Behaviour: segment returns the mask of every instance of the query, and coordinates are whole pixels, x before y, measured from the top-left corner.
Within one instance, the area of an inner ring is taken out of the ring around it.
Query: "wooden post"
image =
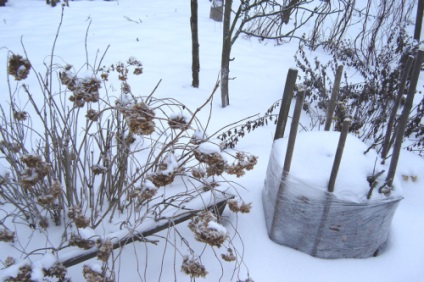
[[[276,140],[283,137],[284,135],[286,125],[288,116],[290,109],[291,101],[293,96],[293,92],[298,73],[297,69],[290,68],[287,75],[286,82],[281,103],[279,115],[278,117],[274,140]]]
[[[412,73],[410,84],[408,91],[407,97],[401,116],[399,120],[395,138],[393,152],[386,181],[386,182],[390,188],[393,184],[393,180],[396,170],[404,135],[409,116],[413,103],[414,96],[415,94],[419,76],[424,58],[424,50],[419,49],[416,57]]]
[[[192,40],[192,87],[197,88],[199,88],[199,75],[200,67],[199,50],[198,27],[198,5],[197,0],[191,0],[191,16],[190,21]]]
[[[302,109],[303,107],[303,103],[305,94],[305,90],[303,89],[298,92],[296,99],[296,102],[291,125],[287,148],[286,153],[285,161],[284,162],[283,173],[287,175],[289,173],[294,149],[298,126]]]
[[[417,11],[416,17],[416,21],[414,35],[414,39],[418,41],[420,41],[421,32],[422,26],[423,17],[424,7],[424,0],[418,0]]]
[[[280,185],[279,185],[276,197],[275,202],[273,217],[269,234],[270,238],[273,239],[275,238],[275,230],[277,219],[281,215],[282,202],[281,200],[283,195],[284,189],[284,181],[290,170],[291,163],[294,149],[295,141],[297,133],[298,126],[303,105],[304,95],[305,97],[305,92],[303,89],[298,92],[291,126],[284,164]]]
[[[340,136],[334,161],[329,181],[328,188],[328,192],[332,193],[334,190],[335,183],[340,165],[343,153],[346,140],[351,120],[348,118],[343,121],[343,123],[342,130]]]
[[[332,121],[335,108],[338,97],[340,87],[340,83],[343,71],[343,65],[339,65],[337,69],[336,74],[334,85],[333,87],[329,105],[327,112],[326,121],[324,129],[325,131],[329,131],[331,126]]]
[[[404,91],[407,79],[409,75],[410,70],[412,66],[413,60],[413,56],[408,56],[402,76],[400,84],[399,83],[398,93],[390,115],[384,140],[382,148],[382,155],[381,153],[382,160],[382,164],[384,164],[390,147],[391,142],[390,141],[395,120],[397,113]]]
[[[230,57],[232,45],[231,40],[232,35],[230,31],[231,20],[232,6],[232,0],[225,0],[224,14],[223,27],[223,41],[221,59],[221,97],[222,107],[224,108],[229,105],[229,84],[228,86],[229,80],[229,71]]]

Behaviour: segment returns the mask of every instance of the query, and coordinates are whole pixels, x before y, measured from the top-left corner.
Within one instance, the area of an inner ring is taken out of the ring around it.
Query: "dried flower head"
[[[239,203],[238,201],[234,200],[229,200],[227,203],[230,210],[236,213],[240,212],[241,213],[249,213],[251,209],[251,203],[244,203],[246,202]]]
[[[22,56],[13,54],[13,55],[9,57],[8,66],[8,74],[14,76],[15,80],[19,81],[27,78],[28,75],[31,68],[31,64],[28,60],[23,58]]]
[[[91,168],[91,170],[95,176],[96,175],[103,174],[107,172],[107,168],[101,165],[93,165]]]
[[[48,269],[44,268],[43,269],[44,276],[51,277],[55,277],[60,281],[66,281],[65,278],[65,277],[67,273],[67,269],[62,263],[58,262],[56,262],[49,268]]]
[[[232,249],[230,248],[228,248],[227,251],[227,253],[223,254],[221,254],[221,256],[224,261],[231,262],[236,260],[236,258],[234,254]]]
[[[141,75],[143,73],[143,69],[140,67],[138,67],[134,69],[133,74],[136,75]]]
[[[204,184],[202,188],[204,192],[212,190],[220,185],[217,182],[213,181],[206,181],[202,184]]]
[[[20,267],[19,270],[19,271],[16,277],[12,277],[10,276],[4,279],[6,280],[3,281],[8,282],[16,282],[29,281],[33,281],[31,278],[32,268],[30,265],[26,264],[26,265]]]
[[[18,153],[22,148],[22,146],[18,143],[6,142],[8,141],[3,140],[1,141],[0,142],[0,150],[2,151],[6,149],[13,153]]]
[[[189,275],[194,278],[199,277],[205,277],[208,273],[206,270],[205,266],[200,263],[198,259],[189,259],[188,257],[184,257],[183,263],[181,267],[181,271],[188,275]]]
[[[162,187],[171,184],[174,180],[175,179],[175,175],[174,173],[170,174],[164,174],[160,172],[155,172],[157,173],[152,173],[148,175],[148,179],[157,187]]]
[[[51,166],[43,161],[40,156],[36,155],[25,155],[21,157],[21,160],[28,168],[22,172],[22,177],[20,183],[23,188],[28,189],[35,185],[38,182],[44,178],[51,170]]]
[[[16,262],[15,258],[14,258],[10,256],[9,256],[2,262],[3,264],[6,268],[11,266],[15,264]]]
[[[122,93],[127,94],[131,92],[131,86],[125,81],[121,83],[121,89]]]
[[[67,214],[70,219],[73,219],[74,223],[75,223],[76,227],[80,228],[84,228],[88,227],[90,223],[90,219],[89,218],[84,216],[82,212],[81,207],[77,206],[74,206],[70,207]]]
[[[28,117],[28,113],[24,111],[14,111],[13,115],[14,119],[16,119],[18,121],[25,121]]]
[[[48,219],[46,217],[42,216],[43,217],[40,217],[38,224],[42,229],[46,230],[49,225]]]
[[[67,86],[67,87],[74,95],[69,96],[69,100],[74,103],[74,107],[83,107],[86,102],[92,102],[94,103],[99,101],[99,90],[101,87],[101,82],[98,78],[94,77],[79,78],[73,73],[71,71],[72,66],[68,65],[64,67],[64,71],[59,73],[60,79],[62,84]]]
[[[197,167],[195,167],[191,169],[192,176],[197,179],[200,179],[205,177],[206,176],[206,172],[202,169]]]
[[[129,198],[132,199],[136,198],[141,202],[146,201],[144,200],[149,200],[155,196],[157,192],[157,188],[152,182],[148,180],[143,180],[145,181],[142,181],[140,186],[136,188],[131,192],[129,194]]]
[[[136,141],[136,139],[132,134],[128,134],[124,139],[126,145],[128,146],[132,144]]]
[[[0,241],[3,242],[8,242],[13,243],[15,239],[15,232],[9,230],[5,228],[1,228],[3,229],[0,229]]]
[[[87,239],[84,239],[80,236],[76,234],[71,234],[71,236],[69,240],[69,245],[72,246],[76,246],[82,249],[88,249],[92,248],[95,244],[95,241]]]
[[[50,190],[47,194],[37,197],[37,201],[40,205],[47,206],[51,206],[57,198],[58,199],[62,194],[62,188],[61,184],[57,181],[54,181],[50,189]]]
[[[248,156],[244,153],[240,152],[236,152],[236,162],[230,166],[227,166],[225,171],[229,174],[232,174],[238,176],[236,177],[240,177],[245,174],[245,170],[252,170],[257,163],[257,157],[255,156]]]
[[[84,228],[88,227],[90,223],[90,219],[81,214],[78,214],[73,220],[77,228]]]
[[[104,262],[106,262],[109,258],[113,250],[113,245],[111,241],[109,240],[105,240],[107,241],[101,241],[98,247],[98,252],[97,250],[96,256],[98,259]]]
[[[118,104],[119,110],[121,110],[128,125],[130,133],[142,135],[149,135],[154,132],[155,126],[153,119],[155,115],[154,111],[149,108],[145,103],[141,102],[142,103],[136,103],[129,107],[123,107]]]
[[[228,233],[225,227],[218,223],[215,215],[210,211],[201,211],[194,217],[192,219],[188,226],[189,226],[190,230],[195,234],[195,239],[201,242],[206,243],[212,246],[220,247],[228,237]]]
[[[86,118],[89,120],[94,121],[98,121],[99,117],[100,117],[100,113],[92,109],[89,109],[86,114]]]
[[[186,118],[182,115],[180,114],[176,114],[178,115],[172,115],[169,117],[168,124],[169,125],[171,129],[179,129],[183,130],[187,129],[187,122]]]
[[[103,267],[94,267],[86,265],[84,265],[83,268],[83,275],[87,282],[115,282],[115,280],[113,274],[108,271]]]
[[[198,150],[194,150],[194,155],[197,160],[202,163],[206,163],[208,166],[206,170],[208,176],[215,175],[221,175],[224,171],[226,166],[226,162],[221,155],[222,154],[214,153],[206,154]]]
[[[41,156],[37,155],[24,155],[21,157],[21,161],[29,168],[36,168],[39,166],[43,165],[43,162]]]

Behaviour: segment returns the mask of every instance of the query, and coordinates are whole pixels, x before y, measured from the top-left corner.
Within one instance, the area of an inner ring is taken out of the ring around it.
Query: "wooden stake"
[[[392,187],[394,177],[396,170],[404,135],[410,112],[412,107],[418,81],[421,69],[422,64],[424,59],[424,50],[419,49],[416,57],[412,73],[410,84],[408,91],[407,97],[401,116],[399,120],[395,138],[393,152],[386,181],[389,187]]]
[[[343,65],[339,65],[337,69],[336,74],[334,85],[332,90],[332,94],[330,100],[329,106],[327,112],[326,121],[324,129],[325,131],[329,131],[331,126],[332,121],[335,108],[338,97],[340,87],[340,83],[343,71]]]
[[[288,174],[290,170],[293,153],[296,139],[298,126],[302,109],[303,107],[303,103],[305,94],[305,90],[301,89],[303,90],[299,90],[298,94],[297,94],[295,107],[292,120],[289,137],[284,164],[283,171],[283,173],[287,175]]]
[[[404,91],[407,79],[409,75],[410,70],[412,66],[413,60],[413,56],[408,56],[399,86],[398,90],[398,94],[394,103],[393,108],[388,121],[386,133],[382,148],[382,152],[381,156],[383,161],[381,162],[384,164],[391,144],[390,140],[391,140],[392,131],[397,113]]]
[[[277,125],[275,133],[274,140],[281,138],[284,136],[285,129],[287,121],[294,89],[298,73],[297,69],[290,68],[287,75],[286,82],[281,103],[280,110],[277,122]]]
[[[303,105],[304,95],[305,97],[305,92],[303,89],[298,92],[291,126],[290,131],[286,154],[283,170],[281,177],[280,185],[279,185],[275,201],[273,217],[270,229],[269,235],[272,240],[276,239],[275,238],[275,230],[277,222],[277,219],[281,216],[282,202],[281,200],[283,196],[285,179],[288,174],[290,170],[291,162],[293,154],[297,130]]]
[[[334,190],[335,183],[340,165],[343,153],[346,140],[351,120],[349,119],[345,119],[343,123],[343,125],[339,140],[337,149],[329,181],[328,188],[328,192],[332,193]]]

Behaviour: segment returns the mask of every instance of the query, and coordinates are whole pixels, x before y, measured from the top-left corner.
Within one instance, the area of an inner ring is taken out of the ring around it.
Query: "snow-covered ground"
[[[200,88],[191,88],[191,59],[190,2],[181,0],[166,1],[162,0],[120,0],[116,1],[70,1],[70,7],[65,7],[62,27],[56,43],[55,59],[59,65],[69,63],[75,66],[83,66],[87,59],[91,63],[98,62],[109,45],[103,64],[108,65],[135,57],[143,63],[143,74],[131,83],[135,94],[148,95],[162,78],[161,84],[155,93],[156,97],[171,97],[179,100],[193,110],[202,104],[209,96],[218,78],[222,37],[222,24],[209,19],[210,1],[199,0],[200,76]],[[268,238],[262,204],[262,191],[273,140],[275,125],[269,125],[257,129],[240,140],[237,149],[259,156],[258,163],[254,170],[237,180],[245,189],[238,190],[244,200],[252,203],[252,210],[249,214],[236,217],[227,210],[224,214],[235,224],[242,240],[235,238],[236,243],[244,253],[239,267],[233,274],[234,264],[218,264],[216,256],[220,256],[206,248],[203,262],[209,273],[207,277],[196,281],[234,281],[246,279],[249,275],[255,281],[333,282],[340,281],[380,281],[389,282],[408,281],[415,282],[424,281],[424,160],[409,152],[402,152],[397,174],[399,189],[403,191],[403,198],[394,216],[388,247],[379,257],[363,259],[340,259],[330,260],[320,259],[274,243]],[[230,106],[222,109],[219,93],[215,94],[211,121],[208,132],[212,133],[226,125],[252,115],[265,112],[274,102],[281,98],[288,69],[295,66],[293,56],[297,48],[296,41],[279,47],[269,42],[264,44],[248,38],[239,38],[233,47],[230,78]],[[6,7],[0,7],[0,80],[1,102],[3,107],[7,107],[6,60],[8,52],[23,54],[23,45],[34,67],[43,72],[43,61],[48,60],[61,16],[61,7],[51,8],[41,0],[9,0]],[[117,261],[118,281],[191,281],[180,270],[180,265],[174,265],[174,249],[163,242],[156,246],[150,244],[136,243],[126,247]],[[82,281],[81,265],[70,268],[70,274],[74,281]],[[186,238],[192,235],[188,228],[180,228]],[[0,243],[0,259],[5,259],[2,249],[11,250]],[[347,147],[344,155],[357,154],[358,150],[351,150]],[[209,112],[200,112],[200,118],[206,122]],[[147,257],[149,263],[147,270],[143,266]],[[326,149],[319,149],[327,157]],[[183,242],[169,242],[180,246]],[[307,118],[301,120],[307,125]],[[165,231],[157,235],[167,235]]]

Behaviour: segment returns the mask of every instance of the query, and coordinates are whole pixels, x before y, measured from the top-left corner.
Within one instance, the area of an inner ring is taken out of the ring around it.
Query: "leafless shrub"
[[[6,174],[0,175],[0,199],[6,202],[10,211],[4,226],[16,221],[21,222],[8,232],[2,232],[4,241],[12,242],[14,232],[21,232],[20,226],[26,225],[33,232],[49,233],[51,220],[63,233],[56,246],[50,238],[42,249],[62,250],[74,246],[84,250],[97,248],[97,256],[103,265],[101,272],[88,267],[84,268],[84,277],[89,281],[111,279],[114,267],[111,240],[97,241],[86,234],[94,231],[102,224],[109,224],[126,228],[130,234],[148,219],[172,221],[178,216],[187,212],[186,204],[204,193],[213,199],[221,193],[221,184],[230,182],[219,176],[226,173],[240,176],[256,164],[256,157],[244,153],[228,152],[220,143],[207,136],[196,114],[209,104],[218,86],[218,82],[209,98],[195,111],[191,111],[183,104],[171,98],[156,99],[153,95],[136,97],[132,93],[128,78],[141,73],[141,64],[133,58],[126,62],[93,70],[93,75],[81,77],[70,64],[57,70],[58,82],[54,82],[49,74],[45,77],[34,71],[35,78],[41,82],[43,99],[37,99],[28,86],[21,84],[9,89],[24,89],[9,93],[12,102],[11,113],[0,107],[0,152],[3,158],[1,163],[9,168]],[[212,247],[220,247],[228,237],[216,219],[208,222],[198,219],[197,238]],[[123,85],[117,95],[103,95],[107,88],[103,85],[115,78]],[[15,98],[23,94],[30,102],[25,111],[20,110]],[[62,275],[59,265],[56,269],[45,269],[45,275]],[[33,251],[18,247],[25,256],[31,257]],[[190,268],[194,275],[206,274]],[[174,191],[165,192],[171,184]],[[227,184],[222,190],[229,190]],[[131,72],[130,67],[138,69]],[[214,152],[208,151],[211,146]]]
[[[210,199],[210,203],[217,203],[231,191],[238,195],[235,185],[221,176],[228,171],[240,176],[255,165],[256,157],[227,150],[208,135],[196,115],[208,106],[219,85],[219,80],[207,100],[193,112],[182,103],[172,98],[155,98],[154,93],[159,84],[148,96],[137,96],[133,94],[132,79],[143,73],[142,63],[134,58],[108,66],[101,66],[101,62],[96,63],[97,67],[86,63],[87,71],[83,75],[71,64],[61,65],[53,60],[57,57],[52,49],[50,64],[45,64],[46,70],[29,72],[32,67],[28,58],[10,53],[9,58],[8,74],[16,78],[14,82],[8,80],[10,109],[0,107],[0,143],[1,165],[8,169],[0,175],[0,202],[7,214],[0,223],[5,227],[0,231],[3,241],[24,240],[37,233],[38,238],[45,236],[45,241],[15,244],[16,251],[30,261],[35,254],[62,253],[72,248],[76,253],[95,248],[101,266],[84,266],[83,275],[89,281],[114,281],[115,254],[112,250],[116,239],[149,241],[138,233],[153,222],[160,224],[167,223],[192,252],[189,241],[181,236],[174,224],[179,218],[209,208],[209,203],[195,200]],[[225,242],[227,248],[233,248],[235,257],[240,255],[230,240],[225,241],[229,235],[212,214],[197,219],[197,236],[212,247],[219,247]],[[53,276],[66,282],[65,270],[59,262],[51,268],[43,270],[45,276]],[[22,268],[18,276],[9,281],[27,281],[26,275],[39,266],[30,263]],[[197,277],[207,275],[205,270],[191,268],[192,264],[187,260],[187,271]],[[104,226],[113,229],[114,234],[100,240],[97,232],[104,232]],[[19,81],[29,76],[38,82],[39,89]],[[108,85],[117,82],[122,86],[113,91]],[[206,149],[209,145],[215,147],[212,154]],[[28,231],[30,236],[14,236]],[[186,208],[192,203],[197,204],[195,209]],[[27,101],[23,106],[16,101]]]

